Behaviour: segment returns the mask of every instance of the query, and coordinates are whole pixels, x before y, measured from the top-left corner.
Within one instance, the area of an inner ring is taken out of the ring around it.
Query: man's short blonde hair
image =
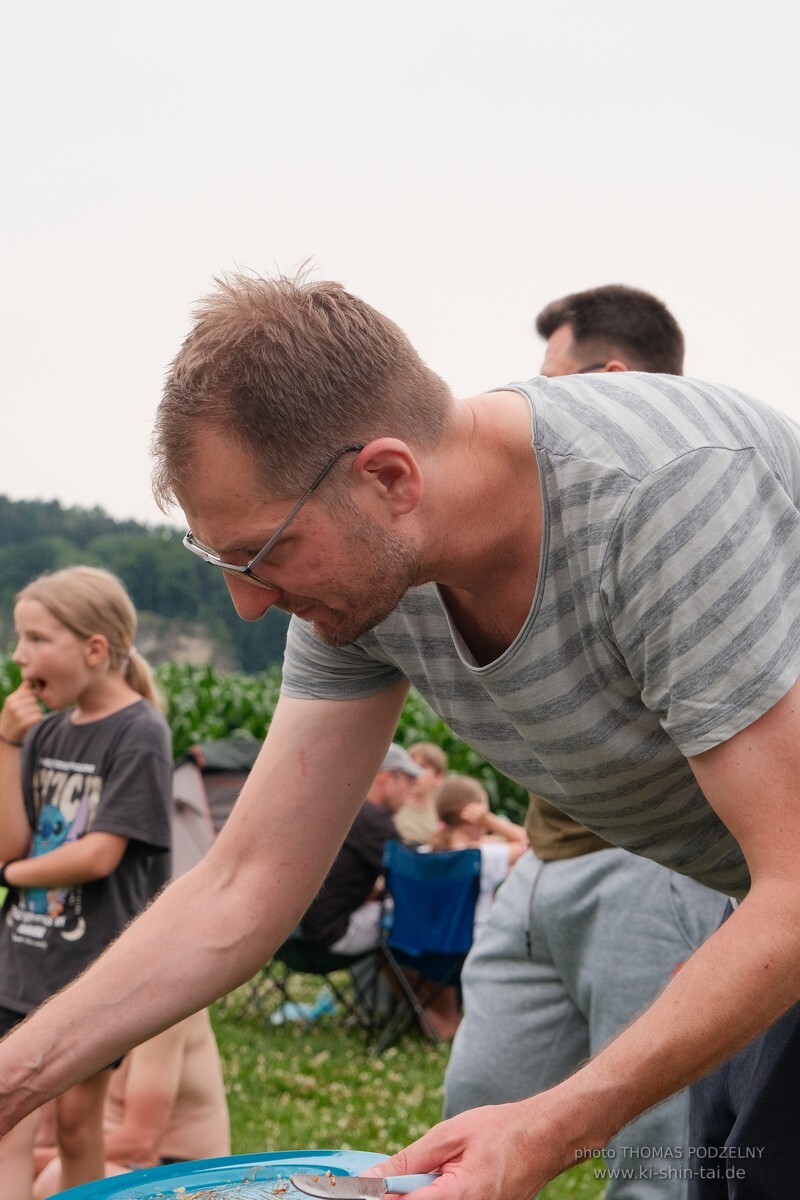
[[[217,289],[198,304],[193,327],[169,370],[154,432],[154,494],[162,509],[170,507],[181,484],[191,477],[192,453],[198,432],[211,429],[234,439],[261,466],[266,494],[286,497],[300,494],[338,447],[383,436],[395,437],[422,447],[435,447],[443,439],[450,421],[452,396],[444,381],[427,367],[398,326],[334,281],[312,282],[302,273],[294,277],[264,278],[241,274],[217,280]]]

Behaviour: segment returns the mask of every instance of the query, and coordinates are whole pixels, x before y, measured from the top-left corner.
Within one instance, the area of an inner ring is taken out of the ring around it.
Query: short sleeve
[[[504,882],[510,871],[510,844],[505,841],[484,842],[480,847],[481,857],[481,881],[492,894],[503,881]]]
[[[171,756],[169,729],[156,711],[145,711],[148,719],[132,722],[117,744],[105,770],[100,804],[89,831],[113,833],[158,851],[168,851],[171,846],[170,813],[173,766]]]
[[[341,648],[330,648],[315,637],[309,624],[293,616],[288,629],[282,680],[282,693],[295,698],[334,699],[357,699],[373,695],[390,688],[405,677],[393,663],[376,658],[357,643]]]
[[[658,715],[663,727],[685,756],[698,754],[730,738],[766,712],[789,690],[800,674],[800,517],[793,499],[756,450],[709,447],[686,454],[648,476],[633,489],[610,540],[604,563],[601,589],[609,633],[638,686],[645,705]]]

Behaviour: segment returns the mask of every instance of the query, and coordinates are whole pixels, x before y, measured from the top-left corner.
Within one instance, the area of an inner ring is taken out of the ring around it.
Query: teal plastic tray
[[[190,1200],[199,1192],[198,1200],[299,1200],[300,1194],[288,1183],[291,1174],[318,1171],[341,1175],[355,1175],[386,1158],[384,1154],[354,1151],[320,1150],[300,1150],[256,1155],[245,1155],[192,1161],[168,1166],[145,1169],[83,1185],[58,1193],[58,1200]]]

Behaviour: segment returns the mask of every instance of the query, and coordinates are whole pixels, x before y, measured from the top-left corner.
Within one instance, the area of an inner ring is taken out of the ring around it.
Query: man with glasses
[[[321,884],[392,739],[410,683],[417,687],[455,731],[509,775],[606,839],[742,900],[735,912],[685,964],[649,1008],[569,1079],[537,1097],[459,1114],[370,1173],[442,1170],[437,1200],[527,1200],[560,1171],[599,1149],[630,1120],[724,1060],[800,998],[800,686],[800,431],[788,418],[729,388],[670,376],[588,373],[509,384],[499,391],[457,400],[391,321],[335,283],[247,276],[224,281],[197,311],[195,324],[169,373],[155,431],[156,494],[180,502],[196,545],[222,568],[239,615],[255,621],[275,605],[291,614],[281,696],[262,750],[219,840],[198,867],[175,881],[88,972],[11,1034],[0,1047],[0,1130],[147,1037],[252,976],[296,925]],[[0,773],[16,778],[19,731],[0,727]],[[793,1194],[797,1171],[776,1182],[773,1196]],[[330,462],[328,473],[300,508],[295,508]]]
[[[519,1100],[558,1084],[611,1039],[656,997],[682,963],[719,925],[726,901],[722,895],[651,861],[613,846],[539,796],[531,795],[525,826],[531,847],[500,891],[482,935],[468,959],[463,974],[464,1017],[454,1043],[445,1078],[445,1116],[479,1106]],[[552,301],[536,318],[536,329],[547,343],[542,376],[630,371],[682,373],[684,344],[680,327],[663,303],[645,291],[610,284]],[[688,1092],[684,1089],[633,1121],[610,1143],[608,1163],[625,1162],[629,1177],[608,1179],[607,1200],[627,1197],[680,1200],[687,1195],[687,1181],[668,1169],[678,1155],[689,1162]]]

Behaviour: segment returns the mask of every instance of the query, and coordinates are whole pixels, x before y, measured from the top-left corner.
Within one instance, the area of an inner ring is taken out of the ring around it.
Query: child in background
[[[443,779],[434,792],[434,800],[439,826],[420,852],[454,851],[478,848],[481,856],[481,868],[473,928],[473,941],[488,917],[496,889],[502,883],[517,860],[528,847],[528,838],[523,828],[490,812],[487,792],[477,781],[464,775],[452,774]],[[425,1007],[426,1016],[441,1040],[449,1040],[454,1036],[461,1019],[460,989],[449,984]],[[417,972],[404,967],[404,972],[422,999],[435,986]]]
[[[229,1120],[220,1057],[207,1009],[203,1009],[133,1049],[112,1076],[106,1099],[104,1116],[106,1177],[116,1176],[138,1168],[210,1157],[222,1157],[230,1154]],[[37,1162],[43,1167],[34,1184],[33,1200],[43,1200],[59,1192],[60,1165],[55,1147],[37,1148]]]
[[[447,775],[447,758],[444,752],[438,745],[427,742],[419,742],[408,747],[408,753],[423,773],[414,780],[412,788],[402,807],[394,818],[396,827],[401,838],[407,844],[426,844],[439,825],[434,796],[435,790]]]
[[[8,888],[0,931],[0,1034],[10,1029],[83,970],[149,901],[169,878],[170,810],[172,763],[170,732],[155,703],[156,694],[150,669],[133,648],[136,612],[119,579],[104,570],[73,566],[35,580],[19,593],[14,613],[18,642],[13,658],[23,673],[21,686],[7,697],[0,712],[0,884]],[[103,1176],[102,1112],[111,1067],[67,1091],[56,1103],[56,1129],[62,1165],[62,1190]],[[40,1113],[34,1112],[0,1141],[0,1175],[4,1200],[29,1200],[33,1180],[33,1147]]]
[[[475,779],[453,773],[437,787],[434,797],[440,827],[429,840],[429,848],[434,851],[480,848],[481,855],[480,890],[475,912],[474,933],[475,938],[488,917],[495,891],[504,880],[517,860],[528,848],[528,840],[524,828],[491,812],[486,791]]]

